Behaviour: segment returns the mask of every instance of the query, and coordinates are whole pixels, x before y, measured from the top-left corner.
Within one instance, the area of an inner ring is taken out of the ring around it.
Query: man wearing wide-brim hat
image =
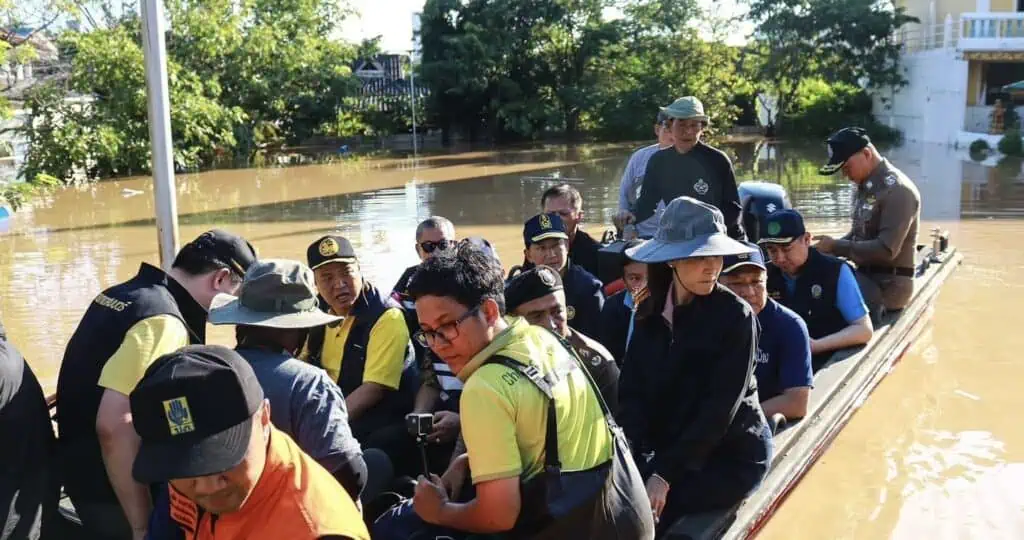
[[[718,208],[722,212],[729,237],[745,239],[741,218],[741,208],[736,180],[731,160],[725,153],[702,142],[700,137],[710,120],[701,101],[694,96],[686,96],[661,109],[673,138],[673,146],[656,152],[650,159],[647,165],[641,191],[632,221],[640,223],[654,215],[660,203],[666,203],[680,196],[688,196]]]
[[[750,252],[750,248],[728,236],[722,214],[715,206],[687,197],[677,197],[667,205],[654,238],[625,252],[628,257],[648,264],[650,296],[639,305],[632,339],[623,364],[620,382],[620,421],[637,455],[653,450],[653,459],[641,465],[650,501],[662,534],[684,514],[724,509],[738,503],[760,483],[771,461],[771,433],[759,405],[754,371],[756,344],[756,318],[750,306],[717,282],[725,256]]]
[[[251,365],[271,405],[271,420],[277,428],[291,436],[303,450],[335,476],[353,498],[357,500],[367,483],[369,465],[374,465],[374,476],[389,476],[387,458],[381,451],[370,452],[365,460],[359,443],[352,434],[344,397],[340,389],[323,370],[296,358],[310,329],[339,321],[343,318],[320,311],[312,270],[299,262],[287,260],[262,260],[252,265],[246,273],[237,297],[223,293],[214,298],[209,319],[213,325],[236,325],[237,352]],[[383,479],[374,478],[375,483]]]

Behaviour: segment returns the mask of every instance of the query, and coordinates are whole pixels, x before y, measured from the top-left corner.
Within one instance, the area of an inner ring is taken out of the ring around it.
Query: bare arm
[[[864,344],[871,340],[873,333],[873,325],[868,314],[857,320],[838,332],[816,339],[811,339],[811,350],[812,354],[816,354]]]
[[[435,386],[422,383],[415,397],[414,405],[412,413],[429,413],[433,411],[440,397],[440,389]]]
[[[797,387],[787,389],[781,394],[762,402],[761,405],[766,417],[770,417],[776,413],[780,413],[788,419],[797,419],[806,417],[809,398],[810,387]]]
[[[147,486],[135,481],[132,475],[132,466],[140,444],[140,440],[133,427],[128,396],[107,388],[103,393],[97,415],[96,428],[104,463],[108,477],[135,537],[140,537],[145,533],[149,516],[152,509],[152,502]]]
[[[520,479],[516,477],[492,480],[476,484],[476,498],[466,503],[457,503],[447,502],[442,508],[440,525],[464,531],[476,533],[496,533],[511,530],[515,524],[521,508]]]
[[[350,422],[354,421],[361,417],[365,412],[380,402],[390,389],[380,384],[372,382],[364,382],[345,398],[346,406],[348,410]]]

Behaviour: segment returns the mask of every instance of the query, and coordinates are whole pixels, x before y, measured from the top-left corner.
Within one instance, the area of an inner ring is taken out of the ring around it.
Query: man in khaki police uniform
[[[823,236],[818,237],[817,249],[822,252],[851,259],[858,267],[858,279],[865,299],[874,314],[883,307],[887,310],[899,310],[906,306],[913,294],[916,243],[920,214],[920,194],[913,182],[901,171],[880,155],[862,128],[844,128],[831,135],[827,141],[830,160],[818,171],[824,175],[829,175],[841,170],[857,187],[853,210],[853,223],[850,232],[840,239]]]

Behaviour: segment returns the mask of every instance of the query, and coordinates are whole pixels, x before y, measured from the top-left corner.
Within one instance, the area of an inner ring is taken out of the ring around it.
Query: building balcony
[[[1024,52],[1024,13],[1016,12],[968,12],[961,14],[959,21],[959,28],[957,44],[958,49],[965,52]]]

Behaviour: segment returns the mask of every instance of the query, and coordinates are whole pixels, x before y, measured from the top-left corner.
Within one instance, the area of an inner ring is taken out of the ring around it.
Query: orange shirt
[[[315,540],[323,536],[336,535],[357,540],[369,540],[370,536],[359,512],[350,496],[330,474],[301,450],[288,435],[272,427],[266,466],[255,488],[240,510],[231,514],[216,515],[203,511],[193,502],[169,486],[171,520],[182,530],[185,540]]]

